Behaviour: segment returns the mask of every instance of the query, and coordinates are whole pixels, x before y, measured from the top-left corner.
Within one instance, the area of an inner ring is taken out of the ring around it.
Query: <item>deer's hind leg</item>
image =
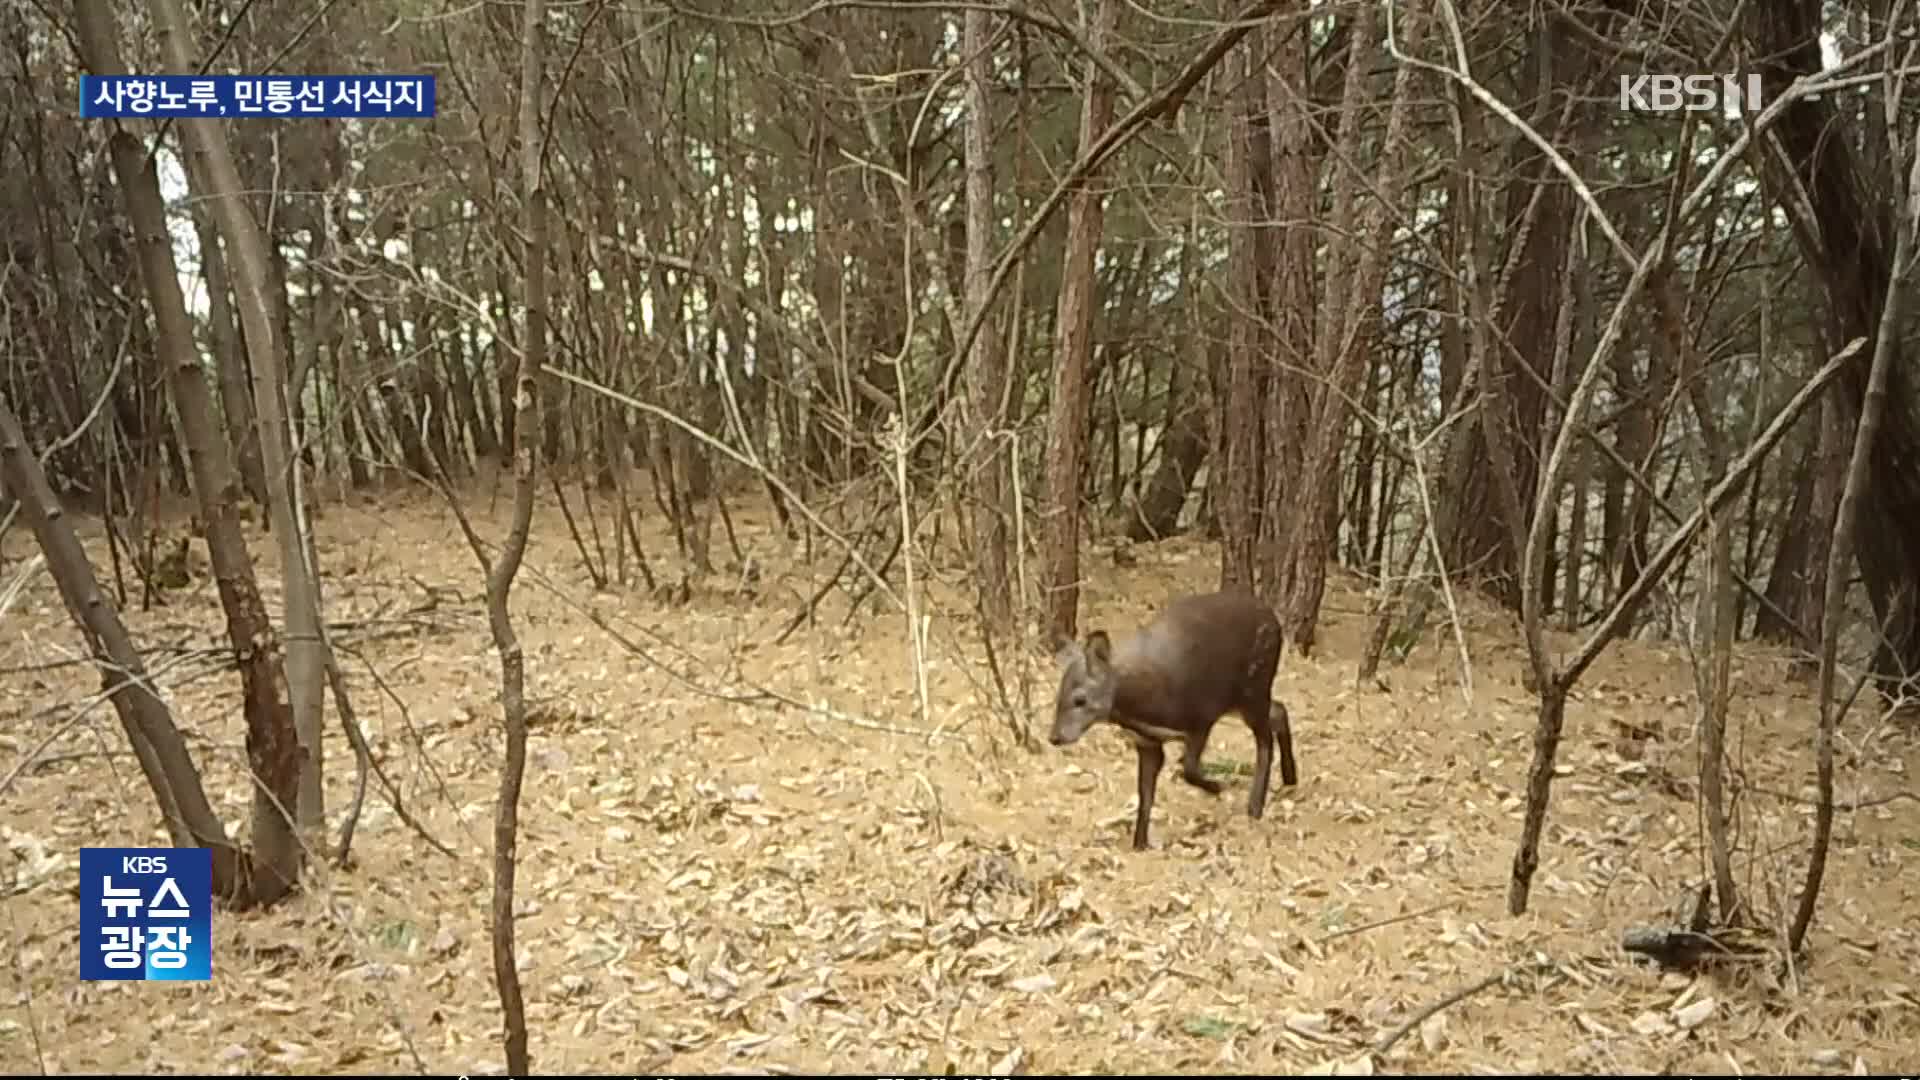
[[[1212,795],[1219,795],[1223,789],[1222,783],[1206,776],[1202,768],[1202,757],[1211,733],[1211,725],[1207,725],[1185,741],[1183,749],[1182,777],[1185,782]]]
[[[1253,734],[1256,746],[1256,757],[1247,811],[1251,818],[1258,819],[1263,815],[1269,787],[1275,741],[1269,721],[1269,702],[1264,694],[1242,707],[1242,716]],[[1290,746],[1288,757],[1290,763]]]

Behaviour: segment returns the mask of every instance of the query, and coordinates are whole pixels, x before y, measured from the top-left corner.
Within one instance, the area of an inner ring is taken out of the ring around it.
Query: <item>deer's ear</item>
[[[1102,664],[1109,663],[1111,654],[1111,644],[1107,632],[1096,630],[1089,633],[1085,645],[1085,651],[1093,659]]]
[[[1062,667],[1068,666],[1081,657],[1082,651],[1080,644],[1068,636],[1055,634],[1051,643],[1056,661]]]

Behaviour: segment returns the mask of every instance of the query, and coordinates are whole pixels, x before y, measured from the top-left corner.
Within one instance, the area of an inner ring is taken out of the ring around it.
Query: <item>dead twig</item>
[[[1902,800],[1920,801],[1920,793],[1902,790],[1878,798],[1853,800],[1836,800],[1833,804],[1834,810],[1849,813]],[[1747,784],[1744,789],[1751,792],[1802,805],[1818,807],[1819,800],[1757,785]]]
[[[1418,918],[1457,906],[1455,902],[1445,902],[1422,909],[1360,925],[1330,932],[1321,936],[1318,940],[1323,944],[1331,941]]]
[[[354,798],[342,823],[335,855],[335,864],[343,866],[347,863],[354,831],[365,796],[369,771],[377,776],[397,817],[434,849],[449,857],[458,858],[456,852],[435,837],[406,807],[400,792],[373,755],[358,722],[348,695],[344,677],[333,649],[328,647],[325,668],[341,723],[356,755],[357,771]]]
[[[1372,1052],[1382,1056],[1394,1045],[1431,1016],[1490,987],[1503,982],[1512,969],[1506,969],[1459,990],[1420,1010],[1375,1045]]]

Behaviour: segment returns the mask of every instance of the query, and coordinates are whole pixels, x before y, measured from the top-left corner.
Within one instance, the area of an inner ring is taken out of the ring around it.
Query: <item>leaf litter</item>
[[[1211,741],[1208,769],[1229,784],[1217,800],[1163,777],[1149,853],[1129,852],[1133,761],[1120,739],[1094,735],[1069,751],[1014,749],[991,706],[983,657],[935,650],[928,668],[930,718],[918,718],[897,612],[839,627],[846,599],[831,594],[813,627],[765,644],[809,590],[803,569],[775,570],[778,541],[763,508],[737,506],[733,523],[766,572],[758,596],[706,594],[669,608],[634,590],[592,594],[555,512],[542,507],[528,564],[649,647],[654,661],[625,653],[573,608],[523,576],[514,600],[534,716],[521,820],[518,939],[535,1063],[542,1071],[1302,1072],[1306,1073],[1721,1070],[1862,1072],[1895,1068],[1920,1033],[1911,972],[1920,969],[1914,802],[1842,814],[1813,945],[1796,983],[1758,976],[1663,976],[1618,952],[1618,928],[1668,911],[1700,873],[1691,799],[1691,676],[1679,649],[1628,641],[1612,648],[1574,700],[1531,914],[1507,917],[1503,894],[1530,748],[1531,711],[1505,616],[1465,600],[1479,703],[1463,702],[1453,650],[1428,644],[1388,675],[1393,691],[1351,688],[1367,599],[1344,573],[1330,579],[1323,645],[1315,659],[1286,658],[1276,690],[1292,710],[1303,783],[1274,789],[1264,821],[1244,817],[1251,743],[1229,719]],[[330,621],[375,620],[424,581],[438,598],[433,624],[362,635],[355,648],[394,693],[348,665],[368,739],[424,826],[459,854],[441,857],[371,794],[349,870],[319,866],[306,893],[265,914],[215,917],[215,981],[191,986],[79,983],[72,902],[79,845],[157,843],[158,821],[111,717],[97,709],[0,794],[0,863],[16,977],[0,1018],[0,1067],[12,1071],[500,1071],[487,916],[493,798],[501,752],[495,660],[469,565],[434,506],[369,502],[327,508],[317,537],[327,582]],[[1743,647],[1734,706],[1751,782],[1782,791],[1804,787],[1806,687],[1787,678],[1785,654]],[[235,680],[219,671],[160,679],[224,818],[243,829],[247,805]],[[1100,572],[1083,599],[1083,625],[1125,630],[1176,591],[1208,588],[1212,553],[1178,538]],[[78,641],[44,578],[9,613],[0,659],[8,670],[76,654]],[[84,701],[98,687],[76,666],[35,674],[37,712],[0,711],[0,749],[17,763],[63,720],[49,704]],[[1870,797],[1902,788],[1920,763],[1911,739],[1886,737],[1842,762],[1841,788]],[[215,640],[218,608],[205,588],[126,618],[142,641]],[[928,605],[950,640],[973,641],[966,574],[951,565],[931,574]],[[1803,848],[1804,805],[1756,798],[1749,812],[1772,842]],[[1037,704],[1026,724],[1044,728],[1054,673],[1045,657],[1001,653]],[[350,795],[352,756],[330,740],[326,783],[335,815]],[[1422,1018],[1383,1054],[1376,1043],[1450,995],[1502,971],[1506,977]],[[725,699],[756,694],[753,682],[796,702],[773,708]],[[1797,889],[1797,856],[1762,868]]]

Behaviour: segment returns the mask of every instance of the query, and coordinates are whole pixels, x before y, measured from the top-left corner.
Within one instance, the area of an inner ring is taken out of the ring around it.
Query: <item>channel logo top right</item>
[[[1618,103],[1620,111],[1651,112],[1703,112],[1722,113],[1757,112],[1762,109],[1762,76],[1757,73],[1742,75],[1683,75],[1659,74],[1621,75]]]

